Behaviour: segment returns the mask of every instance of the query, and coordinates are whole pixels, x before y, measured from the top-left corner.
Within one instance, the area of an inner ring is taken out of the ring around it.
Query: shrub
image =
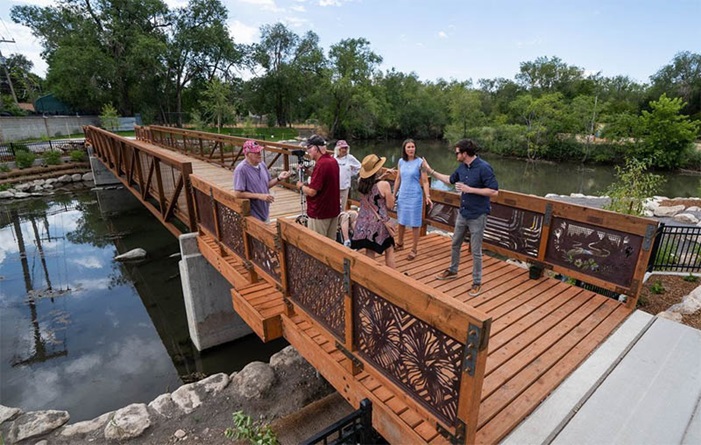
[[[699,279],[700,278],[696,276],[691,273],[689,273],[689,275],[683,277],[683,280],[687,282],[691,282],[694,283],[698,281]]]
[[[233,415],[234,428],[228,428],[225,432],[225,436],[230,439],[241,441],[245,441],[252,444],[261,445],[276,445],[280,443],[269,425],[264,424],[260,421],[253,421],[251,417],[241,411],[236,411]]]
[[[27,145],[23,144],[12,144],[13,150],[14,148],[15,153],[20,152],[30,152],[29,148]]]
[[[654,294],[661,294],[665,292],[666,290],[661,282],[658,280],[653,283],[650,287],[650,291]]]
[[[654,196],[659,188],[666,181],[662,176],[653,174],[647,171],[649,164],[649,160],[639,160],[635,158],[631,158],[626,161],[625,167],[615,166],[617,180],[609,186],[607,193],[611,199],[611,203],[603,208],[620,213],[634,215],[642,215],[643,209],[643,202],[647,197]]]
[[[36,158],[36,154],[32,152],[28,151],[17,151],[15,156],[15,160],[16,164],[20,169],[27,168],[32,166]]]
[[[5,173],[10,171],[11,170],[9,166],[7,164],[3,163],[1,164],[0,165],[0,172],[1,172]]]
[[[59,165],[61,162],[61,151],[52,150],[43,153],[42,157],[44,161],[47,165]]]
[[[85,161],[86,157],[85,152],[82,150],[72,150],[70,153],[70,157],[71,161],[76,162],[81,162]]]

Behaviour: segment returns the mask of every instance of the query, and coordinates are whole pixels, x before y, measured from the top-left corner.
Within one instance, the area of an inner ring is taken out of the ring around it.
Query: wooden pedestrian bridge
[[[300,197],[291,183],[277,187],[269,225],[249,216],[249,202],[232,197],[232,168],[242,157],[242,138],[163,127],[137,127],[137,140],[129,140],[94,127],[85,127],[85,135],[95,154],[175,236],[196,231],[201,254],[230,282],[233,307],[264,342],[284,336],[356,409],[365,397],[373,403],[373,426],[391,443],[497,443],[537,407],[634,310],[658,226],[655,221],[502,190],[493,201],[485,235],[482,294],[469,298],[471,257],[465,244],[458,280],[438,281],[434,277],[450,263],[450,238],[440,231],[451,231],[460,200],[456,193],[432,190],[433,208],[426,211],[417,259],[408,261],[408,249],[397,253],[396,271],[294,223],[300,211]],[[265,163],[293,169],[298,160],[291,154],[299,146],[258,141],[266,147]],[[598,289],[628,296],[625,303],[573,284],[576,279]],[[507,258],[530,264],[532,273]],[[554,279],[554,274],[565,275],[569,280]],[[543,268],[554,273],[538,274]]]

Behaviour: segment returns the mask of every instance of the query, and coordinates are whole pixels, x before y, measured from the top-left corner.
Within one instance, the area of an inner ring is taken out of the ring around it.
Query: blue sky
[[[518,73],[520,63],[542,56],[557,56],[567,64],[579,66],[592,73],[601,71],[604,76],[627,75],[638,82],[644,82],[682,50],[701,54],[701,0],[541,0],[274,0],[221,0],[229,11],[230,30],[237,43],[258,42],[260,25],[282,22],[300,36],[310,30],[317,33],[325,51],[342,39],[363,37],[369,40],[372,50],[384,58],[381,70],[395,69],[404,73],[415,72],[422,80],[451,79],[459,80],[502,77],[512,79]],[[0,37],[17,41],[0,44],[1,54],[22,53],[35,63],[35,71],[42,76],[47,66],[39,56],[41,48],[28,29],[13,23],[9,16],[11,6],[19,4],[50,5],[55,0],[3,0],[0,4]],[[166,0],[170,7],[184,6],[188,2],[180,0]]]

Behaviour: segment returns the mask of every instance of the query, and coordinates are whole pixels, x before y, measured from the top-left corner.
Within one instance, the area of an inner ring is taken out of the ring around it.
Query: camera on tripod
[[[305,158],[305,154],[306,154],[305,150],[297,149],[299,150],[293,150],[291,154],[297,157],[298,161],[298,168],[301,168],[302,170],[306,170],[314,165],[314,161],[310,159]]]

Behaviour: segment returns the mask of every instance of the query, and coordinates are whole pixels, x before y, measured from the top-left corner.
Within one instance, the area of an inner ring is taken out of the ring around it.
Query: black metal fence
[[[701,272],[701,227],[689,226],[675,226],[660,224],[657,233],[648,265],[648,272],[658,271],[675,272],[686,272],[690,273]]]
[[[367,399],[363,399],[360,404],[360,408],[349,415],[338,421],[312,437],[302,442],[302,445],[313,445],[322,444],[326,445],[359,444],[384,444],[388,443],[372,428],[372,403]]]
[[[64,140],[54,140],[25,143],[15,143],[11,142],[6,144],[0,144],[0,160],[6,161],[10,161],[14,159],[17,151],[30,151],[39,154],[44,152],[57,150],[66,153],[66,154],[74,150],[85,150],[85,139],[66,139]]]

